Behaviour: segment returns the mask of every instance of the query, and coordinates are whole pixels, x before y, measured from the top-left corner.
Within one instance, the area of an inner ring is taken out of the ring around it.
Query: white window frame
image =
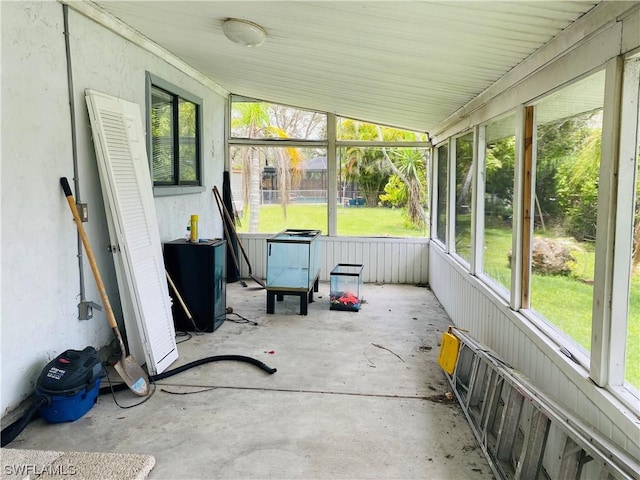
[[[640,393],[639,389],[625,382],[626,348],[628,331],[627,326],[631,273],[629,267],[632,255],[635,202],[635,188],[640,179],[638,175],[638,146],[640,131],[640,53],[624,60],[621,99],[619,150],[618,155],[620,160],[618,166],[616,206],[616,232],[614,248],[611,311],[611,327],[610,344],[607,369],[608,373],[608,384],[613,394],[626,404],[635,406],[636,411],[640,405]]]
[[[450,228],[449,236],[451,243],[449,250],[457,260],[461,264],[473,274],[477,271],[475,267],[475,254],[477,246],[477,236],[475,230],[476,226],[477,190],[478,192],[477,157],[478,157],[477,144],[478,140],[477,127],[466,130],[455,136],[451,141],[449,177],[449,184],[450,190],[448,199],[450,204],[449,210],[451,222],[449,222]],[[456,187],[457,175],[457,158],[456,151],[458,139],[472,133],[472,189],[473,189],[470,210],[471,215],[470,236],[470,256],[469,261],[456,252],[456,203],[457,191]]]
[[[447,159],[444,160],[447,162],[447,177],[446,182],[448,186],[450,185],[451,167],[451,155],[452,141],[448,139],[440,143],[433,147],[432,178],[432,200],[431,217],[430,238],[431,242],[441,245],[443,249],[446,253],[451,253],[449,245],[450,234],[449,230],[450,220],[450,215],[449,211],[450,201],[448,197],[445,200],[445,237],[444,242],[438,236],[438,231],[439,223],[438,219],[439,211],[438,207],[439,189],[439,176],[441,164],[440,153],[441,147],[447,147]],[[450,187],[447,189],[450,191]]]

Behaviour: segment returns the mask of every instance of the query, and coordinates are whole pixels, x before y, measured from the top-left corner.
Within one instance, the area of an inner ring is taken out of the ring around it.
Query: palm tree
[[[419,150],[412,148],[400,148],[394,150],[394,160],[389,156],[386,148],[382,148],[383,156],[396,177],[401,180],[405,187],[407,199],[407,215],[411,223],[420,229],[426,225],[427,219],[423,207],[424,202],[426,198],[426,160]],[[381,129],[377,127],[378,137],[381,141],[383,137]],[[414,135],[410,132],[401,132],[399,136],[404,137],[408,135]]]
[[[245,202],[249,207],[249,232],[257,232],[259,227],[259,218],[261,202],[261,165],[270,162],[276,168],[280,200],[285,218],[292,185],[300,174],[300,169],[303,159],[299,149],[292,147],[282,147],[266,148],[253,146],[240,149],[243,175],[243,194]],[[237,132],[235,136],[243,136],[247,138],[289,138],[287,125],[279,126],[278,122],[299,122],[293,114],[293,120],[279,109],[283,107],[262,102],[239,102],[234,105],[234,117],[232,121],[232,128]]]
[[[298,149],[294,147],[277,147],[273,149],[274,154],[270,161],[275,164],[278,180],[278,190],[284,218],[286,219],[287,215],[287,210],[293,185],[300,180],[301,172],[301,168],[304,158]],[[288,138],[287,130],[270,124],[265,130],[266,136],[277,138]]]
[[[427,217],[423,206],[427,198],[426,165],[426,154],[415,148],[398,148],[393,152],[394,156],[393,160],[385,154],[392,167],[395,176],[403,183],[406,197],[407,216],[410,222],[417,228],[421,229],[425,227],[427,222]]]
[[[426,226],[426,217],[423,207],[426,197],[426,158],[419,149],[396,147],[390,149],[385,147],[371,148],[351,147],[344,152],[341,173],[343,173],[346,182],[353,181],[357,182],[369,205],[376,205],[386,184],[391,188],[395,188],[395,179],[399,180],[403,186],[402,198],[406,198],[407,215],[412,224],[419,228]],[[383,142],[398,142],[423,140],[417,133],[347,119],[343,119],[340,124],[340,139],[375,140]]]
[[[355,146],[342,149],[340,169],[342,197],[346,197],[346,190],[350,184],[357,184],[362,194],[367,200],[368,205],[373,199],[377,204],[377,195],[387,179],[387,175],[375,150]],[[377,133],[373,125],[343,118],[339,124],[338,138],[345,140],[371,140],[377,137]]]
[[[243,190],[245,201],[249,206],[249,232],[258,232],[260,206],[261,202],[260,195],[260,149],[252,146],[241,150],[243,174]],[[247,138],[258,138],[260,131],[269,124],[269,118],[265,104],[260,102],[248,102],[235,104],[235,109],[240,115],[232,120],[232,127],[245,130]]]

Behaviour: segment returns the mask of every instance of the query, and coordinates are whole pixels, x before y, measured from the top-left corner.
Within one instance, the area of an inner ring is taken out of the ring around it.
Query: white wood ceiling
[[[589,1],[343,1],[101,1],[96,4],[209,77],[230,93],[328,112],[359,119],[421,131],[429,131],[598,3]],[[267,40],[261,47],[247,48],[231,43],[222,32],[222,22],[228,18],[242,18],[261,25],[267,31]]]

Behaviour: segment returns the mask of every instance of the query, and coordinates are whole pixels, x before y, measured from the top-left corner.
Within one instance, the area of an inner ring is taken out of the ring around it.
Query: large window
[[[231,119],[231,138],[243,139],[300,140],[304,141],[327,140],[327,117],[325,113],[301,109],[263,101],[255,99],[234,96],[232,100]]]
[[[149,107],[148,112],[149,150],[151,154],[151,167],[154,186],[158,187],[167,186],[201,186],[202,171],[201,158],[201,108],[202,100],[186,92],[181,89],[151,75],[147,76],[148,85]]]
[[[466,261],[470,263],[471,257],[472,223],[471,217],[472,213],[473,183],[473,152],[474,136],[472,132],[459,137],[455,138],[455,167],[456,177],[455,220],[455,252]]]
[[[320,230],[327,234],[327,114],[241,97],[232,97],[231,108],[231,135],[230,142],[232,200],[237,217],[239,231],[273,233],[289,228]]]
[[[323,234],[327,234],[327,165],[326,148],[312,148],[269,146],[247,146],[235,145],[230,148],[231,164],[231,182],[233,203],[238,223],[238,230],[244,232],[268,232],[273,233],[289,228],[320,230]]]
[[[535,160],[535,186],[532,215],[534,223],[534,233],[531,250],[531,282],[530,305],[538,314],[588,352],[591,344],[596,225],[601,147],[605,75],[602,71],[544,98],[535,107],[537,139],[537,154]]]
[[[364,236],[425,237],[428,223],[427,197],[427,177],[428,143],[425,133],[407,131],[306,110],[240,97],[232,97],[230,147],[232,196],[241,232],[275,233],[286,228],[316,229],[323,233],[350,236]],[[335,230],[330,232],[331,221],[335,222]],[[329,152],[329,142],[337,146]],[[335,215],[328,217],[333,205]]]
[[[364,236],[424,237],[427,233],[428,218],[427,203],[427,167],[428,151],[425,144],[427,139],[424,133],[402,130],[345,118],[337,118],[338,163],[337,182],[338,209],[337,216],[337,231],[338,235]]]
[[[449,149],[448,145],[444,145],[437,148],[437,189],[436,206],[437,210],[436,227],[436,238],[443,243],[446,243],[447,220],[447,210],[448,182],[448,155]]]
[[[484,167],[485,177],[484,208],[484,243],[482,272],[503,288],[503,293],[509,293],[511,285],[511,253],[513,237],[513,202],[515,154],[515,114],[491,122],[485,128],[485,148]]]

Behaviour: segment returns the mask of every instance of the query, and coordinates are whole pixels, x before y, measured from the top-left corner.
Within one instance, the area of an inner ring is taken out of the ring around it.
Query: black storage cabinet
[[[172,307],[174,322],[177,331],[197,331],[212,332],[220,326],[226,318],[226,240],[222,239],[202,240],[198,243],[191,243],[182,238],[164,244],[164,259],[166,269],[177,288],[192,316],[195,322],[195,326],[190,322],[174,292],[170,289],[170,293],[173,299]]]

